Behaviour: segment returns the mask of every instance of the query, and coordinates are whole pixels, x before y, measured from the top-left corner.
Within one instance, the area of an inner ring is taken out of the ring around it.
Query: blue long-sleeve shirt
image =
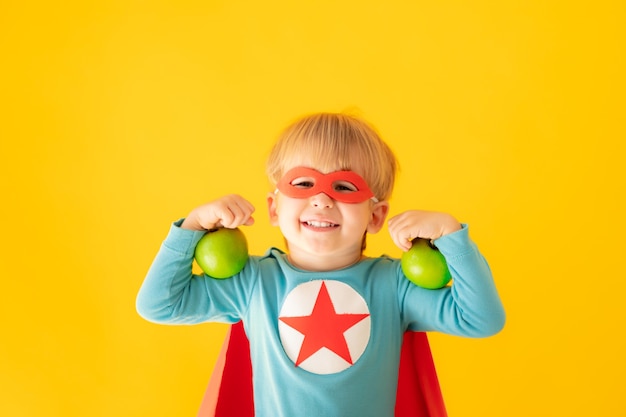
[[[270,249],[265,256],[251,256],[243,270],[236,276],[223,281],[192,273],[194,250],[203,233],[180,229],[177,222],[172,227],[150,269],[137,297],[137,308],[142,317],[158,323],[187,324],[206,322],[234,323],[243,320],[251,351],[255,411],[257,416],[285,417],[304,416],[393,416],[397,383],[400,348],[404,331],[434,331],[469,337],[486,337],[499,332],[504,325],[505,315],[487,263],[469,237],[467,227],[438,239],[434,242],[445,257],[453,279],[453,285],[437,290],[428,290],[416,286],[404,277],[399,261],[388,257],[367,258],[345,269],[323,272],[303,271],[292,266],[284,253],[277,249]]]

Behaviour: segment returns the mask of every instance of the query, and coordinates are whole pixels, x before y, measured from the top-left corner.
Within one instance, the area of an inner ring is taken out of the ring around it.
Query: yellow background
[[[195,416],[226,328],[213,324],[185,327],[156,326],[140,319],[134,309],[135,295],[170,223],[201,203],[227,193],[241,193],[255,204],[257,225],[245,229],[253,254],[262,254],[269,245],[283,246],[278,231],[268,225],[264,198],[268,188],[263,174],[265,154],[276,135],[290,120],[307,112],[356,109],[376,126],[400,157],[402,169],[392,202],[392,215],[412,207],[448,211],[471,225],[471,234],[489,260],[508,313],[507,328],[498,336],[480,341],[432,334],[431,342],[450,416],[624,416],[625,337],[624,220],[624,59],[624,2],[476,1],[146,1],[121,0],[60,2],[4,1],[0,11],[1,255],[0,416]],[[385,230],[369,239],[368,253],[400,255]]]

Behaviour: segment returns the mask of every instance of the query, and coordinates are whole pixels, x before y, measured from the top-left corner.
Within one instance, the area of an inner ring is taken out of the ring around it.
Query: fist
[[[404,251],[408,251],[412,245],[412,241],[417,238],[432,240],[437,239],[445,235],[461,229],[461,224],[452,216],[446,213],[418,210],[411,210],[402,213],[390,219],[388,223],[389,232],[395,244]]]
[[[210,230],[222,227],[233,229],[242,225],[252,225],[254,222],[252,215],[255,210],[254,206],[248,201],[239,195],[231,194],[218,199],[193,209],[180,227],[192,230]]]

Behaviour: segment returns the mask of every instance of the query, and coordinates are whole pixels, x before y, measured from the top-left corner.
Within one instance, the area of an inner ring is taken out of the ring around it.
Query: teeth
[[[306,221],[307,225],[315,227],[323,228],[330,227],[334,227],[335,225],[333,223],[316,221]]]

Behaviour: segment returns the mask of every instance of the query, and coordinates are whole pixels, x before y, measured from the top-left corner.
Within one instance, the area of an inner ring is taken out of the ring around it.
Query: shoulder
[[[282,250],[272,247],[266,251],[266,253],[262,255],[251,255],[249,258],[247,268],[256,273],[264,271],[275,271],[279,269],[283,269],[282,264],[286,263],[286,254]]]
[[[359,264],[374,273],[381,272],[383,271],[388,274],[388,273],[401,271],[400,266],[400,260],[384,254],[377,257],[367,257]]]
[[[259,264],[270,265],[279,264],[285,262],[286,255],[287,254],[280,249],[274,247],[270,247],[263,255],[251,256],[250,259]]]

